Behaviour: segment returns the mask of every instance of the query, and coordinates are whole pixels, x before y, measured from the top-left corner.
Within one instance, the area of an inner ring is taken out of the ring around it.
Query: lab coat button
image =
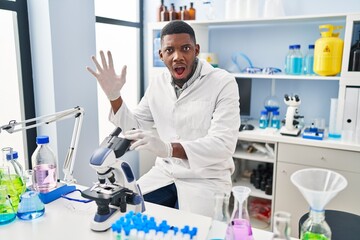
[[[177,135],[176,134],[175,139],[180,139],[180,137],[181,136]]]

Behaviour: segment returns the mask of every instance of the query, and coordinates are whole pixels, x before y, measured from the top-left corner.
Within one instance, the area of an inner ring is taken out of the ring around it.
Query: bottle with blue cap
[[[313,70],[314,60],[314,45],[312,44],[311,43],[308,47],[308,51],[305,56],[304,59],[304,74],[307,75],[313,75],[315,74]]]
[[[271,127],[273,128],[280,129],[281,123],[280,125],[279,111],[274,111],[273,114],[271,121]]]
[[[31,157],[32,161],[33,169],[33,187],[36,191],[44,193],[49,192],[57,186],[57,167],[55,154],[49,145],[49,136],[38,136],[36,139],[37,147]]]
[[[261,113],[259,121],[259,128],[264,129],[268,127],[268,111],[266,110],[262,110]]]

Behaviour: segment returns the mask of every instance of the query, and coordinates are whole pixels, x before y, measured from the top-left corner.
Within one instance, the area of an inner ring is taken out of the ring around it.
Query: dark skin
[[[182,87],[190,78],[193,74],[195,70],[196,66],[196,58],[200,51],[200,46],[194,42],[191,38],[189,34],[185,33],[165,35],[162,40],[161,48],[159,51],[159,55],[161,59],[169,70],[171,74],[176,85]],[[180,143],[171,143],[173,148],[173,152],[172,156],[178,158],[183,159],[187,159],[186,153],[184,149]],[[123,102],[121,95],[119,98],[115,100],[110,102],[114,115],[119,110]]]

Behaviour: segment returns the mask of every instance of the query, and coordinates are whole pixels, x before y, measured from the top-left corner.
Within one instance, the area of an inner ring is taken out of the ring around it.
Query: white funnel
[[[291,175],[291,180],[293,184],[297,187],[313,210],[317,210],[319,211],[324,210],[325,205],[335,196],[342,190],[347,186],[347,180],[341,175],[336,172],[327,169],[311,168],[297,171]]]
[[[241,205],[248,197],[251,191],[251,189],[247,187],[241,186],[236,186],[232,188],[232,191],[235,198],[239,203]]]

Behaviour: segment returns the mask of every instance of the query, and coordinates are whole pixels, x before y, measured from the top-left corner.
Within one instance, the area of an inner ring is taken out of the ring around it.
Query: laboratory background
[[[294,211],[296,217],[301,215],[294,207],[298,204],[307,211],[312,202],[299,190],[302,180],[290,179],[291,173],[306,167],[328,168],[335,171],[334,181],[338,181],[336,171],[346,176],[347,188],[336,196],[329,197],[330,206],[342,207],[345,212],[360,214],[360,207],[354,203],[359,201],[360,195],[359,191],[354,192],[360,179],[360,7],[359,0],[255,0],[245,6],[246,1],[216,0],[179,0],[175,1],[145,0],[120,1],[112,0],[19,0],[15,1],[0,1],[0,70],[1,74],[0,101],[0,126],[4,126],[12,120],[19,122],[43,116],[56,115],[39,119],[46,123],[38,127],[28,123],[29,129],[11,133],[4,128],[0,131],[0,148],[10,147],[18,152],[18,161],[24,170],[32,168],[31,156],[37,147],[36,136],[49,135],[49,144],[57,159],[59,180],[67,175],[61,170],[69,150],[74,146],[73,140],[77,138],[73,175],[79,185],[90,186],[96,181],[96,173],[88,163],[98,145],[115,129],[108,119],[110,108],[108,100],[95,79],[86,71],[86,66],[94,66],[90,56],[98,56],[100,50],[111,51],[118,72],[124,64],[128,66],[127,81],[121,95],[131,109],[136,106],[154,76],[164,70],[164,66],[157,53],[160,30],[171,19],[171,7],[193,27],[200,47],[200,56],[216,67],[222,68],[234,74],[239,87],[242,128],[239,132],[238,146],[234,155],[235,171],[232,178],[235,186],[245,185],[253,190],[249,197],[249,211],[253,218],[252,223],[262,229],[270,230],[274,223],[271,216],[277,210]],[[124,161],[128,161],[137,180],[153,166],[155,157],[152,153],[131,151],[123,156]],[[320,60],[315,59],[322,53],[316,52],[316,44],[320,44],[329,30],[333,49],[337,54],[330,62],[336,66],[324,66],[334,72],[322,72]],[[293,67],[290,55],[299,53],[301,60],[300,68]],[[292,237],[298,237],[297,220],[292,219]],[[197,10],[193,20],[188,13],[181,13],[179,8]],[[70,109],[64,119],[58,113]],[[267,179],[255,178],[259,173],[267,175]],[[313,158],[320,158],[320,163],[314,163]],[[159,10],[161,3],[167,10]],[[82,118],[79,126],[77,113]]]

